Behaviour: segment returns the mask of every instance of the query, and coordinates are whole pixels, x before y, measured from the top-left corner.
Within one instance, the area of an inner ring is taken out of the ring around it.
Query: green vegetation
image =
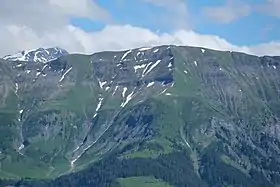
[[[119,178],[118,180],[120,183],[122,187],[172,187],[166,183],[151,177],[130,177],[128,178]]]

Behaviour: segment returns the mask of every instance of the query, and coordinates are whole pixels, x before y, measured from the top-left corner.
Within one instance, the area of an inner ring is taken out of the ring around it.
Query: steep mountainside
[[[179,186],[204,186],[215,187],[234,186],[275,187],[280,184],[280,99],[280,74],[279,69],[280,57],[259,57],[233,52],[223,52],[200,48],[179,46],[161,46],[150,48],[143,48],[117,52],[102,52],[91,55],[70,54],[44,63],[37,63],[26,61],[0,61],[0,176],[5,179],[0,182],[1,187],[10,184],[26,186],[124,186],[140,180],[153,180],[162,185]],[[19,178],[36,178],[32,180],[23,180],[17,182]],[[157,179],[146,179],[149,175]]]

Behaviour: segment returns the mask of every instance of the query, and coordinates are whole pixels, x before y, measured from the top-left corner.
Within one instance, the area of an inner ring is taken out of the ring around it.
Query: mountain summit
[[[48,61],[53,60],[60,57],[64,55],[67,55],[68,53],[67,51],[61,48],[55,47],[51,48],[41,48],[23,51],[20,52],[12,55],[8,55],[3,57],[3,59],[7,60],[16,61],[27,61],[40,62],[44,63]]]
[[[182,46],[159,46],[150,48],[140,48],[117,52],[107,51],[90,55],[74,54],[64,55],[54,60],[43,63],[29,63],[25,61],[14,61],[0,60],[0,176],[6,180],[0,180],[0,186],[81,186],[86,187],[129,186],[147,181],[178,187],[190,186],[207,187],[222,187],[226,186],[237,187],[275,187],[280,184],[280,65],[280,57],[260,57],[234,52],[223,52],[202,48]]]

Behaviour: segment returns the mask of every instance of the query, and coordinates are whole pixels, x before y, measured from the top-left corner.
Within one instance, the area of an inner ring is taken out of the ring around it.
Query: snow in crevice
[[[167,91],[167,88],[165,89],[160,93],[158,94],[161,95]]]
[[[72,153],[74,153],[80,149],[80,146],[83,144],[81,144],[75,148]]]
[[[277,66],[273,65],[273,68],[276,69],[276,67]]]
[[[105,89],[105,91],[109,90],[110,88],[108,85]]]
[[[118,86],[116,86],[112,95],[114,95],[116,92],[118,88]]]
[[[59,81],[59,82],[63,81],[65,77],[72,69],[72,67],[70,67],[62,76],[60,80]]]
[[[197,66],[197,61],[194,61],[195,66]]]
[[[201,52],[204,53],[205,51],[205,49],[201,49]]]
[[[127,87],[124,87],[123,89],[122,96],[125,97],[125,94],[127,90]]]
[[[108,125],[104,131],[89,145],[74,159],[70,162],[71,168],[73,168],[76,161],[82,156],[83,156],[84,153],[89,149],[102,137],[105,132],[107,132],[107,130],[111,127],[111,123],[110,125]]]
[[[121,60],[125,59],[126,56],[130,53],[131,53],[132,50],[130,50],[125,53],[124,54],[121,59]]]
[[[104,98],[99,98],[99,102],[96,109],[96,112],[98,112],[101,107],[103,99]]]
[[[15,83],[15,93],[17,94],[19,87],[18,83]]]
[[[185,69],[184,72],[185,74],[189,74],[188,73]]]
[[[154,85],[155,82],[151,82],[149,83],[148,83],[147,87],[152,87],[150,86]]]
[[[166,93],[165,95],[169,96],[173,95],[171,93]]]
[[[125,101],[125,103],[124,101],[121,105],[121,107],[124,107],[126,104],[127,106],[127,104],[133,97],[134,91],[132,91],[127,97]]]
[[[143,78],[145,76],[145,72],[146,72],[148,68],[153,62],[149,62],[151,63],[148,63],[143,71],[142,76]]]
[[[47,64],[45,64],[42,69],[42,71],[49,65]]]
[[[15,66],[17,67],[22,67],[23,65],[22,64],[18,64],[18,65]]]
[[[150,68],[145,75],[146,75],[154,69],[161,61],[162,60],[157,60]]]
[[[28,74],[31,73],[31,70],[26,70],[24,71]]]

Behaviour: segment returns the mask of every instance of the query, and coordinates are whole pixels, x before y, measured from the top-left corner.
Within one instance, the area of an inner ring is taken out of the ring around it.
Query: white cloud
[[[241,17],[248,16],[250,13],[252,9],[251,6],[241,1],[237,0],[227,0],[226,4],[221,6],[207,7],[204,8],[203,11],[204,14],[213,21],[221,23],[229,23],[238,19]]]
[[[265,3],[261,5],[257,5],[256,8],[258,11],[266,13],[266,14],[280,18],[280,0],[266,0],[266,3]]]
[[[99,7],[100,11],[105,13],[103,17],[94,16],[94,9],[81,5],[81,9],[85,8],[83,12],[77,12],[70,7],[78,6],[78,4],[67,5],[65,10],[61,11],[63,3],[54,5],[46,0],[40,0],[41,4],[36,0],[29,0],[29,7],[22,4],[21,8],[15,6],[15,11],[8,2],[13,0],[2,0],[0,8],[0,44],[0,56],[2,56],[16,52],[20,50],[42,47],[46,47],[59,46],[71,52],[91,53],[104,50],[121,50],[145,46],[167,44],[198,46],[221,50],[227,50],[240,51],[252,54],[263,55],[280,55],[280,42],[274,42],[262,44],[255,46],[236,46],[217,36],[211,35],[202,35],[190,30],[180,29],[171,33],[155,33],[146,28],[136,27],[129,25],[115,25],[109,24],[102,30],[94,32],[87,32],[68,23],[69,19],[66,14],[71,15],[88,16],[94,19],[101,19],[105,20],[109,18],[109,14],[104,10]],[[88,0],[79,0],[82,5],[82,1],[86,4]],[[48,11],[45,11],[42,6],[46,7]],[[18,15],[13,15],[22,10]],[[6,14],[1,11],[5,9]],[[33,9],[37,6],[37,10]],[[98,6],[95,4],[93,7]]]
[[[164,15],[160,14],[158,15],[157,19],[158,21],[156,22],[161,22],[165,24],[165,25],[169,25],[178,29],[187,29],[191,28],[191,18],[190,20],[187,4],[185,0],[143,0],[143,2],[149,3],[154,5],[165,9],[166,11]]]

